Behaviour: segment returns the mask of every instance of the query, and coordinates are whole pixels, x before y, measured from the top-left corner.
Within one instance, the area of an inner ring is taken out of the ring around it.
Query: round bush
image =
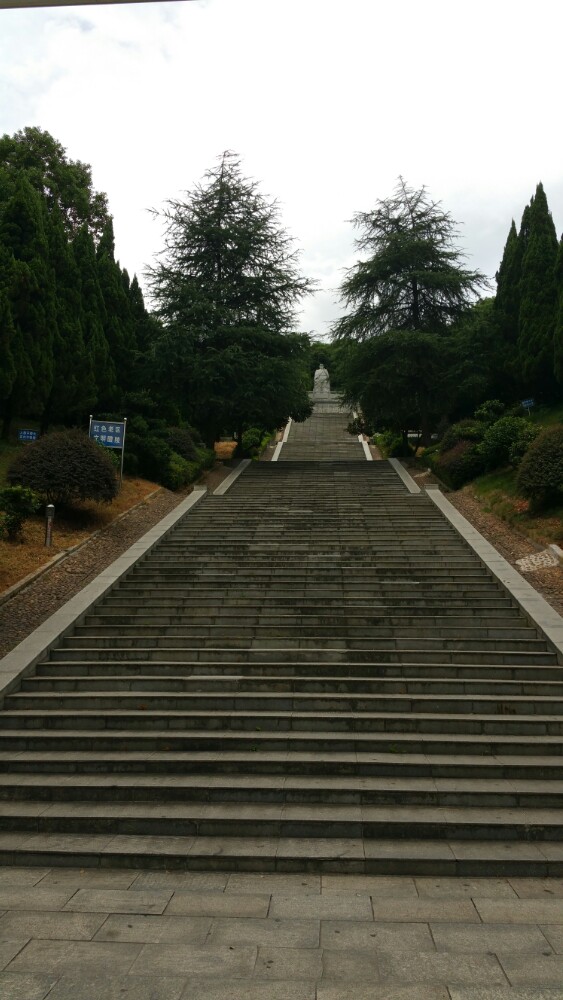
[[[483,424],[473,419],[468,418],[451,425],[445,432],[440,443],[441,452],[446,452],[455,446],[461,440],[477,442],[483,440],[484,430]]]
[[[538,433],[532,424],[523,417],[506,416],[501,418],[487,428],[480,449],[486,470],[491,470],[508,464],[512,464],[511,455],[517,464]]]
[[[23,486],[36,492],[48,503],[68,505],[78,501],[91,500],[109,503],[117,495],[118,487],[114,466],[104,447],[99,445],[81,430],[67,430],[46,435],[21,450],[8,470],[7,478],[11,484]]]
[[[196,443],[191,432],[184,428],[174,427],[169,429],[167,437],[168,444],[173,451],[182,458],[188,461],[193,461],[197,459]]]
[[[262,430],[255,427],[250,427],[242,434],[242,449],[245,454],[256,454],[260,446],[263,434]]]
[[[483,461],[477,445],[467,440],[462,440],[449,450],[441,453],[437,461],[432,462],[431,465],[439,477],[443,479],[445,483],[454,489],[458,489],[466,483],[483,473]]]
[[[476,420],[486,423],[493,423],[497,421],[505,411],[505,405],[497,399],[484,401],[475,411],[475,416]]]
[[[518,471],[517,482],[520,492],[537,506],[544,506],[561,499],[563,491],[563,426],[558,425],[544,430],[532,443],[523,458]]]

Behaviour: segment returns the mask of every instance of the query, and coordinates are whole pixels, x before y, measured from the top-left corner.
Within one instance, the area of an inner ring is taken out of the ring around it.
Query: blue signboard
[[[38,431],[29,429],[20,429],[18,432],[18,439],[21,441],[26,441],[28,442],[37,440],[38,436]]]
[[[122,449],[124,441],[125,431],[125,422],[117,421],[110,422],[91,419],[89,436],[107,447]]]
[[[525,408],[529,409],[535,405],[535,401],[533,397],[529,399],[523,400],[521,401],[521,405]]]

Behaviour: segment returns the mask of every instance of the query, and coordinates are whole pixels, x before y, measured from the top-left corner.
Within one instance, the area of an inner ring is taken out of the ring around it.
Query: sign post
[[[89,437],[95,440],[106,447],[121,450],[120,475],[120,487],[121,489],[123,478],[124,449],[127,419],[126,417],[121,421],[108,421],[95,419],[90,414],[89,433]]]
[[[520,401],[523,408],[527,409],[528,415],[530,415],[531,409],[535,404],[535,402],[534,398],[531,398]]]

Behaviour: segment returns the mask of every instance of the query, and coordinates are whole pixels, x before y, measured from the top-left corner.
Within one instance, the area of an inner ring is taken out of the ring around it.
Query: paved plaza
[[[563,879],[383,877],[357,875],[271,874],[0,867],[0,997],[4,1000],[321,1000],[560,1000],[563,995]]]

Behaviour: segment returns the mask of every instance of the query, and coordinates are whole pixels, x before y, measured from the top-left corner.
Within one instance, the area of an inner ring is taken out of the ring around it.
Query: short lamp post
[[[55,512],[55,508],[53,504],[49,504],[46,506],[45,537],[45,547],[51,547],[52,541],[52,529]]]

